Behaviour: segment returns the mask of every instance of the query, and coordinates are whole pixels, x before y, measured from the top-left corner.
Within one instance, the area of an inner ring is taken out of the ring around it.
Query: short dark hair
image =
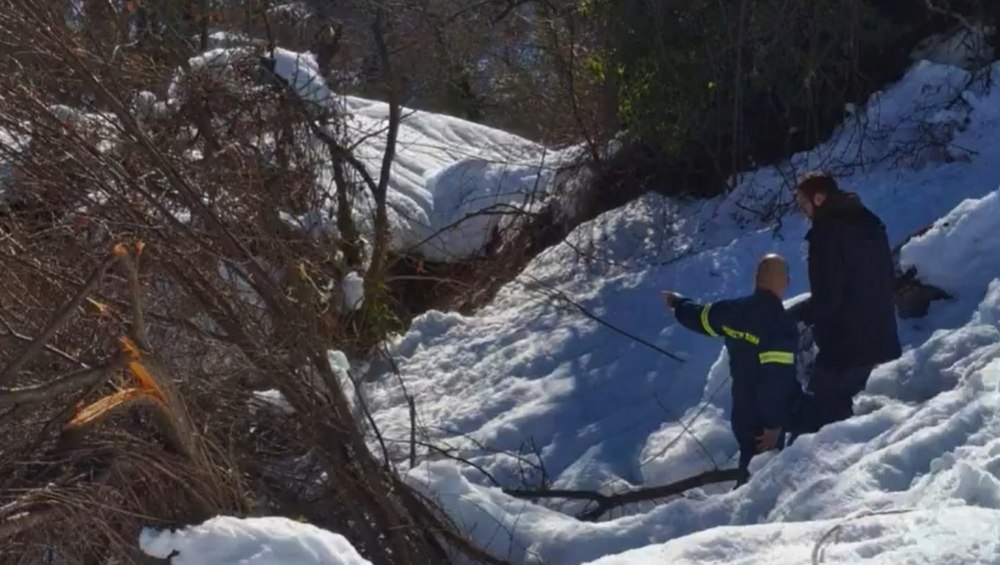
[[[822,171],[811,171],[802,176],[797,185],[796,190],[801,192],[811,197],[818,194],[827,194],[839,191],[839,187],[833,176],[826,172]]]

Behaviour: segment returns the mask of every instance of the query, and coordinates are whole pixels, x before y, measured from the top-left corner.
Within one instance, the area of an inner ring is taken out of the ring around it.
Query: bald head
[[[775,254],[768,254],[761,259],[757,266],[755,278],[755,288],[759,290],[766,290],[771,292],[781,299],[787,290],[789,283],[789,274],[788,265],[784,258]]]

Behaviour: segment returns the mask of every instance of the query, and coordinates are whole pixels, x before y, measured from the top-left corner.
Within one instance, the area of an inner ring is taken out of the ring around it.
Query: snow
[[[319,68],[314,56],[310,53],[299,53],[278,47],[273,50],[270,55],[274,63],[274,70],[275,74],[285,80],[291,89],[304,101],[320,106],[332,104],[334,96],[327,85],[326,81],[319,72]]]
[[[272,389],[261,391],[253,391],[252,395],[259,404],[263,406],[267,406],[272,408],[279,413],[288,414],[294,413],[294,410],[279,390]]]
[[[316,527],[284,518],[271,517],[243,519],[219,515],[198,526],[192,526],[176,532],[144,529],[140,537],[140,547],[147,555],[163,559],[171,558],[172,565],[371,565],[369,561],[363,559],[344,537]]]
[[[364,278],[359,274],[352,271],[345,276],[342,282],[344,301],[344,306],[347,310],[354,311],[360,309],[364,299]]]
[[[1000,238],[996,237],[997,219],[1000,215],[1000,193],[993,192],[981,198],[966,200],[947,215],[935,223],[928,232],[907,243],[901,251],[900,262],[904,269],[911,266],[916,267],[922,281],[938,286],[953,294],[969,291],[981,293],[997,270],[996,264],[1000,259]],[[967,260],[957,264],[942,258],[952,254],[956,250],[962,250],[962,255]]]
[[[395,158],[391,166],[387,197],[393,249],[418,254],[435,261],[454,261],[481,254],[497,229],[540,209],[556,194],[557,173],[581,155],[578,146],[556,151],[513,134],[449,116],[403,108]],[[333,93],[320,72],[313,55],[277,48],[270,52],[275,71],[303,101],[316,108],[346,114],[346,141],[374,181],[379,182],[388,129],[389,106],[385,103]],[[190,69],[216,71],[256,62],[253,45],[212,49],[188,60]],[[331,199],[323,210],[312,210],[301,217],[285,218],[291,223],[330,233],[335,231],[336,203]],[[359,191],[354,205],[355,222],[367,238],[374,234],[374,201],[368,188]],[[179,71],[168,88],[168,103],[176,108],[184,98],[184,72]],[[335,186],[332,166],[320,173],[319,185],[325,190]],[[316,142],[319,154],[326,155],[327,150]]]
[[[494,229],[527,212],[537,211],[552,196],[557,172],[577,154],[573,149],[557,152],[513,134],[444,115],[404,109],[398,137],[398,146],[389,181],[389,215],[395,249],[418,253],[431,260],[450,261],[476,254],[486,246]],[[377,182],[385,147],[385,132],[388,126],[388,104],[352,97],[345,98],[349,115],[348,138],[367,140],[357,148],[356,153]],[[373,231],[370,194],[363,191],[357,205],[357,222],[367,234]],[[323,186],[333,186],[332,169],[322,181]],[[478,211],[490,214],[474,216]]]
[[[722,527],[659,546],[650,546],[594,561],[588,565],[660,565],[664,563],[750,565],[765,563],[776,565],[796,565],[813,562],[814,555],[824,564],[896,563],[996,563],[997,559],[988,556],[1000,554],[1000,511],[976,508],[947,508],[940,510],[914,510],[898,514],[863,516],[851,519],[740,527]]]
[[[732,493],[730,484],[696,489],[670,501],[619,509],[593,524],[572,517],[582,506],[555,502],[539,504],[508,497],[476,468],[426,453],[422,464],[406,471],[408,481],[431,497],[482,547],[516,563],[578,564],[607,558],[603,563],[684,562],[807,562],[817,541],[834,526],[843,525],[824,545],[825,562],[994,563],[1000,492],[1000,262],[995,235],[1000,182],[1000,90],[987,88],[980,74],[947,65],[920,61],[897,83],[854,110],[830,141],[781,165],[741,175],[730,194],[708,202],[681,202],[650,195],[576,229],[567,242],[540,255],[486,307],[472,316],[429,311],[390,347],[401,374],[364,384],[364,396],[397,464],[405,470],[410,423],[406,395],[414,396],[420,435],[473,462],[504,487],[550,485],[554,488],[616,490],[671,482],[707,470],[734,466],[737,447],[729,431],[729,373],[721,343],[682,330],[663,309],[658,291],[669,288],[705,301],[749,292],[754,264],[763,253],[780,252],[792,262],[791,302],[808,290],[803,239],[808,221],[793,213],[776,224],[748,211],[792,206],[789,182],[812,167],[830,169],[886,222],[891,241],[898,242],[939,219],[935,227],[902,248],[901,262],[917,266],[922,279],[956,294],[956,300],[933,303],[927,319],[899,321],[906,353],[900,360],[877,368],[851,419],[802,438],[784,452],[754,458],[751,483]],[[562,295],[614,327],[678,355],[680,363],[589,318]]]

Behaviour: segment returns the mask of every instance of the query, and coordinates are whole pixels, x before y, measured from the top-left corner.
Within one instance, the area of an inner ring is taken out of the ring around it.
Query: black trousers
[[[837,369],[817,364],[814,368],[808,387],[811,394],[805,397],[795,418],[793,435],[804,433],[814,433],[829,424],[845,420],[853,416],[853,398],[864,389],[874,367],[868,366]]]

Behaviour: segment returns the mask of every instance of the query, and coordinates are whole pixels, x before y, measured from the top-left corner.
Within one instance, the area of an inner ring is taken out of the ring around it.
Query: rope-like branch
[[[595,521],[609,511],[628,504],[655,500],[671,496],[679,495],[691,489],[712,484],[735,481],[745,477],[745,472],[739,469],[720,470],[716,469],[666,485],[636,489],[613,495],[605,495],[595,491],[575,490],[543,490],[503,489],[504,493],[515,498],[530,499],[559,499],[592,501],[597,503],[595,507],[580,514],[579,519],[589,521]]]
[[[525,287],[536,286],[544,290],[544,293],[553,298],[556,298],[577,310],[586,317],[611,330],[639,344],[681,363],[687,362],[686,360],[677,355],[614,325],[591,312],[582,305],[572,299],[562,291],[554,288],[531,276],[533,281],[531,285],[522,283]]]

